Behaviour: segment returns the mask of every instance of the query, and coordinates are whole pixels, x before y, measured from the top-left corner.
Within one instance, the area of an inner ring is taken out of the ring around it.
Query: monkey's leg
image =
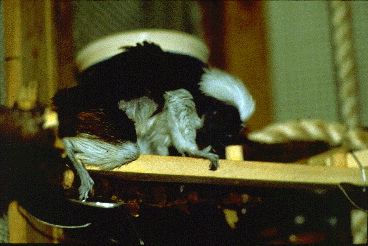
[[[67,150],[72,149],[66,152],[72,161],[81,179],[81,187],[79,188],[80,194],[80,199],[86,199],[93,186],[93,182],[84,166],[76,160],[79,159],[84,165],[91,165],[100,167],[101,170],[110,170],[130,162],[138,158],[140,154],[139,148],[137,144],[130,141],[111,143],[106,142],[99,139],[94,139],[86,134],[82,134],[76,137],[64,138],[63,140],[67,148]]]
[[[92,190],[94,183],[88,172],[82,163],[77,161],[74,150],[72,138],[63,138],[62,140],[65,146],[67,154],[74,166],[79,176],[81,181],[81,185],[79,188],[79,194],[80,194],[79,198],[80,200],[84,200],[88,198],[88,195]]]

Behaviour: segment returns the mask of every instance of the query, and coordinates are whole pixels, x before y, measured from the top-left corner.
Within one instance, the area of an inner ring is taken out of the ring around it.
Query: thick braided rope
[[[332,26],[332,40],[335,65],[336,65],[336,72],[338,80],[339,90],[339,95],[338,99],[340,104],[340,111],[343,122],[350,129],[355,128],[360,126],[360,116],[359,93],[359,86],[356,71],[352,33],[353,31],[350,10],[350,3],[347,1],[328,1],[331,9],[331,17],[330,21]]]
[[[337,123],[328,123],[321,120],[307,119],[303,119],[301,120],[295,120],[284,123],[278,123],[272,124],[258,131],[254,131],[248,134],[249,139],[257,142],[270,144],[275,143],[281,143],[293,140],[315,141],[320,140],[325,141],[332,146],[337,146],[343,144],[343,143],[353,150],[364,149],[368,148],[368,132],[364,131],[359,128],[349,129],[345,125]]]

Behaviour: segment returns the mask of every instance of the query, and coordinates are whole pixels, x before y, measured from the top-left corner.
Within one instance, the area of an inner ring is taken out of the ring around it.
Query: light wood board
[[[87,167],[87,169],[95,173],[114,176],[132,180],[195,183],[206,183],[211,184],[234,185],[279,186],[292,186],[296,187],[315,186],[332,186],[341,183],[349,183],[357,185],[363,185],[361,170],[357,168],[317,166],[311,166],[298,164],[269,163],[263,162],[243,161],[219,160],[220,168],[216,171],[210,171],[209,166],[210,162],[208,160],[197,158],[145,155],[141,155],[137,160],[110,171],[102,171],[97,167]]]

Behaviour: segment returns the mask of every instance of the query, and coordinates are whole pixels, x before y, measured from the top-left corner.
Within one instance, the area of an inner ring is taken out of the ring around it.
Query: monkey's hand
[[[217,154],[210,153],[211,145],[200,151],[196,142],[196,131],[203,125],[203,121],[198,117],[192,95],[187,90],[181,89],[178,90],[166,92],[165,96],[165,105],[164,110],[166,110],[167,116],[167,125],[169,129],[173,144],[178,151],[183,155],[187,153],[192,156],[204,157],[211,161],[210,170],[216,170],[219,166],[218,160],[219,158]]]

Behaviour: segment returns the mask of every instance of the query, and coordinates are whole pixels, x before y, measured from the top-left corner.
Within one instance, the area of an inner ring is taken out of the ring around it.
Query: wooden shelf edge
[[[97,167],[90,166],[86,168],[93,173],[108,175],[130,179],[145,181],[179,182],[192,183],[205,183],[229,185],[258,185],[285,186],[294,186],[298,187],[309,186],[333,186],[342,183],[348,183],[356,185],[363,185],[362,175],[360,169],[355,168],[320,166],[310,166],[306,165],[245,161],[219,160],[220,168],[215,171],[209,171],[209,161],[204,159],[197,158],[164,156],[146,155],[141,155],[137,160],[110,171],[102,171]]]

